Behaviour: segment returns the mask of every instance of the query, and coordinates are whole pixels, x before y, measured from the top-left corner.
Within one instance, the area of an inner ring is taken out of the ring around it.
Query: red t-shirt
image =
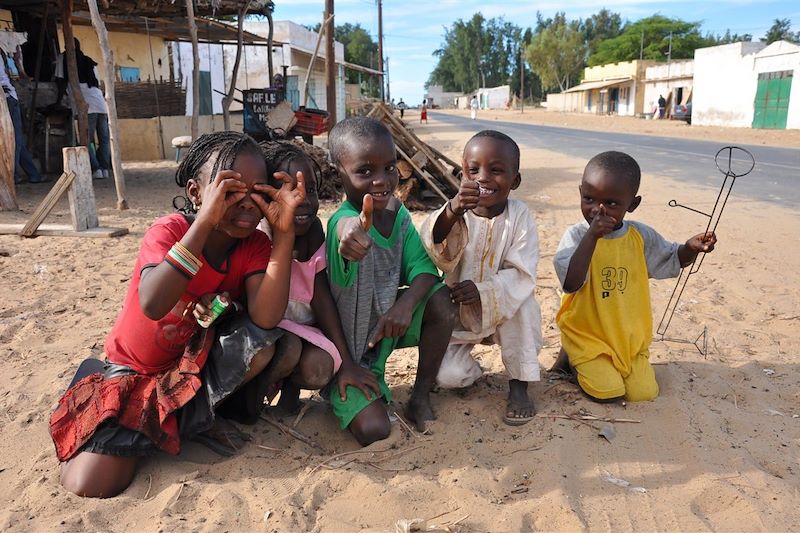
[[[271,250],[271,241],[262,231],[255,231],[248,237],[238,243],[219,271],[214,268],[201,256],[203,265],[173,309],[157,322],[145,317],[139,302],[139,286],[143,269],[161,263],[173,244],[182,238],[189,229],[189,223],[183,215],[173,214],[157,219],[144,235],[123,307],[105,343],[105,351],[109,361],[128,366],[140,373],[153,374],[168,369],[183,353],[187,342],[199,327],[192,312],[184,314],[186,307],[207,293],[227,291],[233,299],[241,299],[245,279],[252,274],[265,273]],[[205,362],[204,357],[198,364],[202,366]]]

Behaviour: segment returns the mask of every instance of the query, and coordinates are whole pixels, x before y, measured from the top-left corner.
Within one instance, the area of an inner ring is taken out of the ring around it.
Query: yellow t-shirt
[[[606,238],[598,240],[589,268],[586,282],[577,292],[565,294],[562,298],[562,304],[556,319],[561,330],[562,344],[573,366],[592,360],[602,354],[610,355],[616,369],[624,376],[629,374],[631,361],[636,355],[647,351],[652,339],[652,320],[650,303],[648,270],[645,257],[644,240],[638,229],[631,224],[624,235],[614,239]]]

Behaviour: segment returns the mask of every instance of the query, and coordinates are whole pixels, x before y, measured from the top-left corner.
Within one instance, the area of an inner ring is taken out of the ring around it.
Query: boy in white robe
[[[504,420],[508,425],[521,425],[531,420],[535,414],[533,402],[527,392],[528,382],[540,380],[538,356],[542,343],[540,308],[534,296],[536,270],[538,261],[538,237],[536,224],[524,202],[508,198],[510,191],[520,186],[519,148],[511,138],[497,131],[485,130],[472,137],[465,147],[462,160],[463,176],[459,193],[425,221],[420,232],[424,245],[437,267],[444,272],[447,285],[451,287],[451,300],[459,306],[459,316],[437,377],[438,384],[445,388],[459,388],[471,385],[482,375],[482,369],[470,354],[475,344],[500,344],[503,362],[510,377],[508,402]]]

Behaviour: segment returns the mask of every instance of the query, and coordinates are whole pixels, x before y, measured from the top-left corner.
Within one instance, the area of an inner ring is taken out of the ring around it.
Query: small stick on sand
[[[148,487],[143,499],[143,500],[147,501],[149,496],[152,484],[152,475],[148,473]]]
[[[452,513],[460,509],[460,506],[454,509],[447,511],[441,513],[437,515],[426,520],[428,522],[429,522],[436,519],[448,514]]]
[[[321,467],[332,461],[349,455],[366,454],[378,454],[388,452],[392,448],[388,448],[381,450],[357,450],[338,453],[324,460],[315,466],[305,477],[308,477]],[[422,445],[418,445],[399,452],[390,456],[375,460],[385,461],[390,460],[401,455],[405,454],[422,447]]]
[[[617,422],[622,423],[641,423],[641,420],[621,418],[598,417],[593,415],[568,415],[541,413],[536,415],[536,417],[543,418],[549,418],[568,419],[576,421],[599,421],[613,423]]]
[[[326,449],[312,439],[274,419],[265,415],[261,415],[260,418],[277,428],[286,434],[291,436],[312,447],[324,452],[328,451]]]
[[[312,402],[309,400],[303,403],[303,405],[300,411],[296,417],[292,424],[292,428],[296,428],[306,413],[312,406]]]
[[[395,409],[394,413],[398,420],[405,429],[412,435],[417,439],[421,438],[413,429]]]

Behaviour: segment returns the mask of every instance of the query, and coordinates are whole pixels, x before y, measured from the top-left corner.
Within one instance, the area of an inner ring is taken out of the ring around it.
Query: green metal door
[[[759,74],[757,89],[754,105],[754,116],[752,124],[752,128],[779,129],[785,129],[787,120],[791,87],[793,75],[793,71],[780,71]]]
[[[200,115],[213,115],[212,98],[212,92],[211,73],[208,71],[200,71],[199,74],[200,101],[199,112]]]

